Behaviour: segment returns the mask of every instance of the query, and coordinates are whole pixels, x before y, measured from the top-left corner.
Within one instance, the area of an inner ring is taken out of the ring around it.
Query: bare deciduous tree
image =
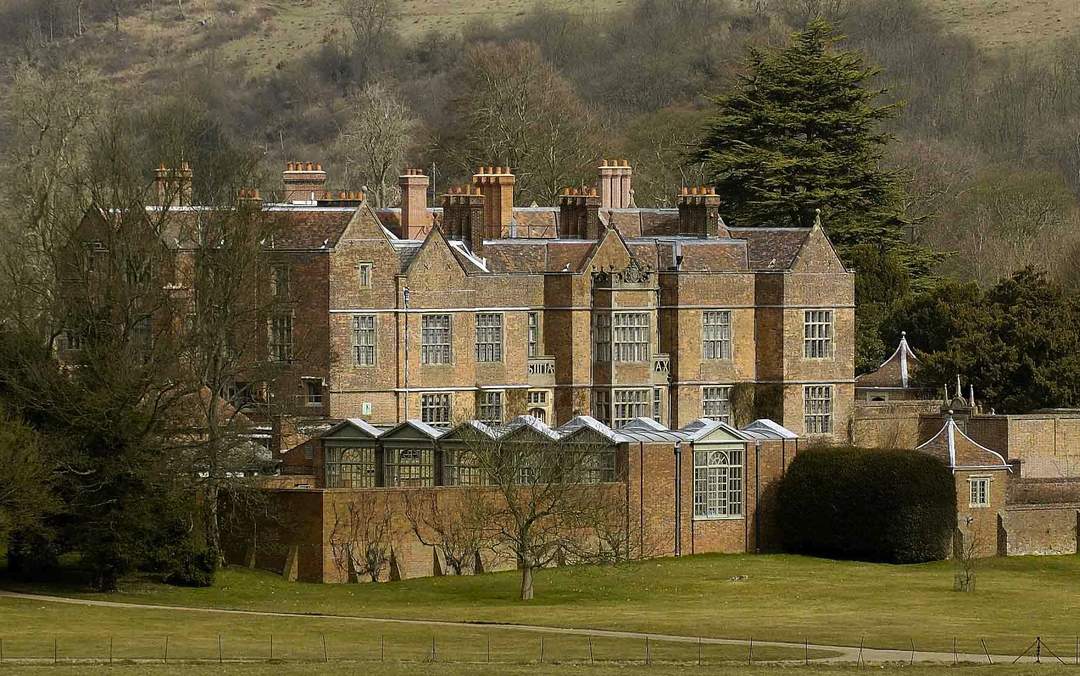
[[[512,42],[506,45],[482,44],[471,46],[466,52],[463,66],[456,78],[457,89],[450,106],[458,121],[458,127],[450,137],[443,139],[441,146],[460,172],[469,173],[479,166],[497,164],[513,168],[518,178],[518,191],[523,201],[555,202],[562,188],[593,180],[593,164],[599,156],[596,139],[596,126],[591,114],[569,84],[544,59],[535,45],[524,42]]]
[[[405,515],[414,534],[421,543],[436,550],[441,556],[444,563],[454,575],[462,575],[472,571],[478,554],[487,546],[486,535],[486,526],[483,522],[484,512],[476,507],[484,504],[482,498],[483,488],[467,488],[459,492],[409,491],[404,492]]]
[[[412,146],[418,123],[406,105],[387,87],[374,82],[348,98],[346,118],[339,136],[339,153],[345,162],[345,180],[347,184],[358,180],[368,187],[375,206],[384,208],[397,199],[396,176],[402,171],[407,151]]]
[[[595,536],[591,492],[583,489],[583,485],[614,478],[614,447],[582,437],[575,441],[565,441],[527,424],[519,417],[518,429],[500,436],[489,435],[474,428],[465,443],[475,455],[489,482],[490,490],[477,493],[475,503],[495,555],[511,555],[521,573],[520,598],[527,601],[534,597],[534,573],[541,568],[575,558],[583,558]]]
[[[966,529],[957,528],[954,537],[954,561],[955,565],[954,590],[964,592],[973,592],[975,588],[978,557],[979,539],[977,535],[971,528],[973,517],[967,516],[965,525]]]
[[[365,491],[351,496],[342,509],[336,502],[333,506],[334,518],[329,540],[334,561],[350,582],[356,582],[359,576],[367,576],[371,582],[379,582],[390,565],[393,553],[393,546],[397,536],[392,517],[393,510],[385,503],[381,504],[374,491]]]

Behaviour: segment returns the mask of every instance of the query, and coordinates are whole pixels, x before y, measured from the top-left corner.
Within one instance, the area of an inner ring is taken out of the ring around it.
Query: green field
[[[643,641],[633,639],[541,634],[534,632],[481,627],[471,628],[398,624],[311,617],[261,617],[132,608],[96,607],[0,598],[0,635],[4,660],[25,665],[29,659],[44,663],[57,662],[86,660],[123,662],[254,661],[285,663],[357,662],[370,664],[419,663],[434,661],[441,663],[517,664],[645,662],[647,649]],[[655,663],[698,662],[698,648],[695,644],[649,641],[648,660]],[[702,645],[700,652],[702,663],[747,662],[748,650],[739,646]],[[803,659],[803,650],[755,648],[754,660]],[[832,653],[810,650],[809,658],[828,656]]]
[[[589,676],[690,674],[772,676],[789,673],[801,676],[852,676],[868,673],[865,667],[839,667],[803,666],[784,668],[756,666],[752,667],[731,665],[699,667],[695,665],[564,665],[545,667],[526,665],[439,664],[438,673],[450,676],[511,676],[556,673]],[[1044,664],[1021,666],[921,666],[880,669],[875,671],[899,672],[912,676],[935,676],[942,673],[951,676],[1052,676],[1076,672],[1076,667]],[[259,676],[268,673],[266,665],[186,665],[182,666],[139,665],[131,666],[95,667],[95,673],[129,676],[148,674],[152,676],[220,674],[236,676]],[[373,673],[389,676],[407,676],[432,673],[433,665],[425,663],[381,663],[375,671],[370,664],[358,663],[331,664],[334,673],[364,674]],[[272,674],[286,676],[327,673],[331,670],[321,665],[274,664]],[[28,667],[21,673],[58,675],[86,673],[86,667],[73,666],[45,667]]]
[[[1057,651],[1073,656],[1080,619],[1080,556],[990,559],[981,564],[975,593],[952,592],[954,568],[948,563],[896,566],[835,561],[778,555],[709,555],[640,562],[613,567],[573,567],[543,571],[537,578],[537,600],[526,604],[515,600],[517,580],[515,573],[421,579],[389,584],[329,585],[288,583],[273,574],[233,568],[220,573],[216,586],[206,589],[175,588],[144,582],[129,582],[120,594],[91,594],[76,588],[30,587],[26,590],[129,602],[374,617],[508,623],[623,630],[714,637],[808,642],[822,644],[907,649],[913,640],[919,650],[950,650],[955,637],[960,652],[980,653],[983,639],[992,652],[1018,654],[1038,635]],[[205,641],[217,634],[214,623],[239,628],[279,622],[278,618],[225,618],[186,613],[181,617],[186,631],[195,622],[207,622],[199,631]],[[33,632],[69,624],[64,614],[95,610],[66,607],[51,610],[57,617],[27,611],[22,622],[6,623],[8,631]],[[116,634],[130,621],[133,633],[153,634],[155,646],[172,621],[164,611],[138,611],[159,614],[148,618],[114,620]],[[313,646],[320,631],[363,635],[362,654],[373,655],[373,631],[360,631],[355,625],[336,627],[333,620],[323,619],[331,629],[308,630]],[[394,627],[385,632],[420,632],[420,655],[430,648],[430,630]],[[522,654],[538,654],[538,636],[523,637]],[[251,628],[252,636],[265,637],[272,627]],[[101,620],[77,621],[80,626],[105,627]],[[642,646],[634,645],[626,649],[642,656]],[[295,625],[297,621],[281,617],[282,625]],[[569,637],[579,651],[581,638]]]

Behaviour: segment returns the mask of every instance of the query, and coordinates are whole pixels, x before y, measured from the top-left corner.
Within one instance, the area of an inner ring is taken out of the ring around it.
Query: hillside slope
[[[248,75],[266,74],[298,53],[316,48],[326,41],[344,38],[350,28],[338,15],[339,0],[185,0],[183,17],[174,2],[145,3],[136,14],[122,18],[118,37],[110,20],[92,26],[82,39],[90,48],[83,51],[119,80],[135,81],[166,63],[180,63],[217,49],[225,58],[242,58]],[[1080,30],[1080,0],[928,0],[927,6],[952,29],[971,36],[988,49],[1046,43]],[[535,0],[402,0],[401,30],[408,39],[419,39],[430,31],[458,31],[470,20],[508,21],[525,13]],[[546,0],[546,6],[578,12],[604,12],[626,6],[632,0]],[[761,0],[733,0],[747,4]]]

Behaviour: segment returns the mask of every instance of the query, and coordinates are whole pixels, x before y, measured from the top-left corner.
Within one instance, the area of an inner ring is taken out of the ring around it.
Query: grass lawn
[[[985,639],[992,652],[1019,653],[1039,634],[1055,651],[1072,656],[1080,626],[1080,556],[991,558],[980,565],[975,593],[952,592],[953,568],[949,563],[897,566],[834,561],[781,555],[708,555],[647,561],[613,567],[572,567],[542,571],[537,577],[537,599],[526,604],[515,600],[518,581],[515,573],[421,579],[389,584],[327,585],[288,583],[270,573],[231,568],[223,571],[212,589],[185,589],[135,581],[114,595],[92,594],[76,588],[8,586],[25,590],[146,603],[385,617],[570,626],[765,640],[809,641],[815,643],[908,648],[912,639],[920,650],[950,650],[955,636],[960,652],[981,652],[980,639]]]
[[[551,673],[591,676],[659,676],[667,674],[690,674],[770,676],[789,674],[796,676],[854,676],[867,674],[867,667],[798,666],[794,667],[735,666],[731,665],[699,667],[695,665],[564,665],[544,667],[529,665],[438,664],[438,673],[448,676],[528,676]],[[908,676],[1006,676],[1053,676],[1077,672],[1074,666],[1041,664],[1018,666],[927,666],[874,668],[875,672],[901,672]],[[95,667],[95,673],[122,676],[148,675],[153,676],[199,676],[205,674],[221,674],[233,676],[260,676],[267,673],[267,664],[255,665],[127,665]],[[433,666],[428,663],[388,663],[376,665],[377,671],[369,663],[339,663],[330,665],[334,672],[363,674],[372,673],[389,676],[408,676],[433,673]],[[316,664],[299,665],[275,663],[273,670],[274,675],[295,676],[330,672],[330,668]],[[21,673],[31,674],[70,675],[85,673],[86,666],[26,667]]]
[[[558,662],[598,662],[644,662],[646,645],[639,639],[542,634],[534,632],[482,627],[470,628],[395,624],[313,617],[273,617],[241,616],[171,610],[84,606],[0,597],[0,653],[7,662],[0,670],[22,660],[52,661],[55,649],[58,662],[78,660],[134,660],[177,661],[258,660],[266,661],[319,663],[353,661],[371,666],[400,662],[430,663],[433,644],[437,663],[535,664]],[[649,641],[650,663],[697,662],[697,644]],[[746,662],[748,650],[739,646],[701,645],[702,663]],[[754,660],[803,659],[803,650],[755,647]],[[836,653],[810,651],[810,657],[828,657]]]

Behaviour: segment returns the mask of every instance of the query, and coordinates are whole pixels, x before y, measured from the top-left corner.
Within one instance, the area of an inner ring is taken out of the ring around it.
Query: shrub
[[[210,549],[197,549],[192,545],[181,550],[165,575],[165,582],[171,585],[191,587],[207,587],[212,585],[217,565],[218,554]]]
[[[52,534],[39,529],[27,529],[12,532],[7,544],[7,574],[17,579],[32,580],[47,579],[58,571],[60,550]]]
[[[948,468],[935,457],[912,450],[876,450],[848,447],[811,449],[798,454],[779,485],[777,514],[785,551],[835,558],[900,563],[913,563],[947,558],[950,539],[956,523],[955,481]]]

